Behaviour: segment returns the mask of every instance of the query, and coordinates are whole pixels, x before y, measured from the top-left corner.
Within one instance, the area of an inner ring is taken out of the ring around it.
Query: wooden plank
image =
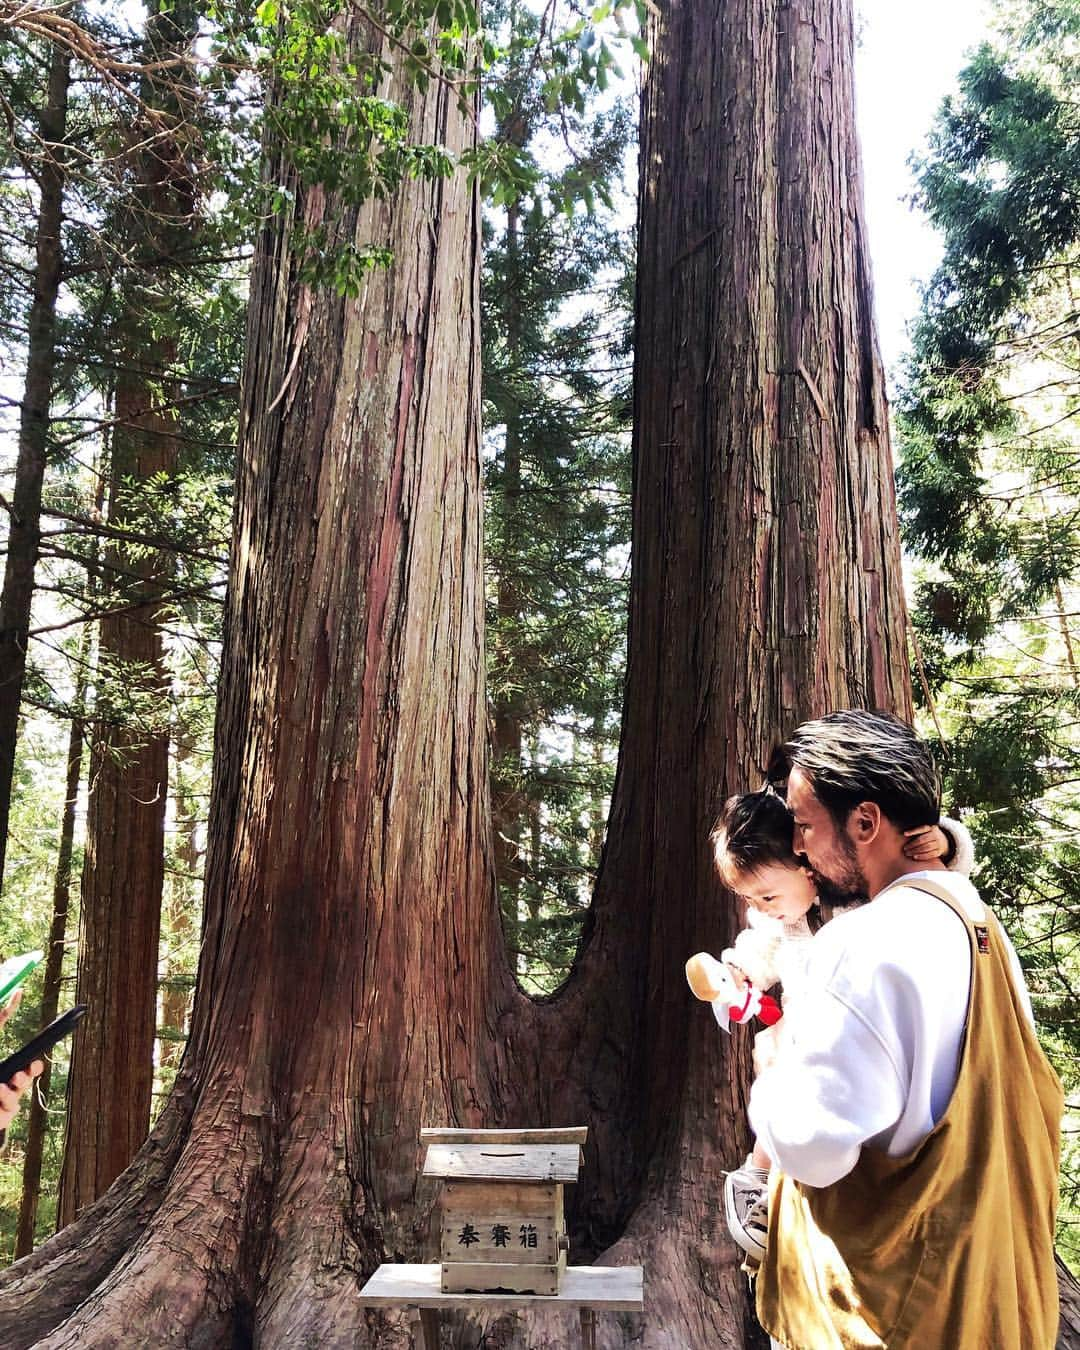
[[[429,1308],[415,1308],[411,1310],[409,1319],[412,1325],[413,1350],[439,1350],[439,1314],[437,1310]]]
[[[489,1215],[502,1210],[528,1215],[552,1216],[561,1211],[562,1183],[455,1180],[445,1182],[438,1196],[444,1212],[470,1209],[478,1214]]]
[[[576,1144],[583,1147],[587,1137],[588,1127],[569,1127],[508,1130],[504,1129],[475,1130],[451,1128],[423,1128],[420,1132],[420,1142],[425,1144],[500,1143],[542,1144]]]
[[[440,1288],[445,1293],[469,1293],[484,1294],[527,1293],[536,1296],[555,1296],[558,1291],[558,1278],[556,1266],[546,1264],[523,1264],[450,1262],[441,1264]]]
[[[550,1210],[543,1216],[510,1212],[487,1215],[478,1214],[467,1208],[444,1210],[440,1230],[440,1257],[443,1262],[501,1263],[518,1264],[555,1263],[558,1258],[557,1238],[562,1228],[556,1229],[555,1217]]]
[[[456,1179],[576,1182],[578,1176],[580,1151],[577,1145],[520,1145],[503,1146],[479,1144],[446,1145],[434,1144],[429,1146],[423,1169],[423,1175],[437,1178]]]
[[[441,1265],[435,1264],[385,1264],[380,1266],[359,1292],[360,1306],[413,1306],[448,1309],[523,1308],[536,1301],[538,1296],[503,1294],[444,1294],[441,1289]],[[644,1308],[642,1266],[610,1267],[595,1266],[579,1267],[568,1266],[559,1293],[553,1297],[541,1297],[544,1304],[573,1307],[589,1307],[601,1311],[639,1312]]]

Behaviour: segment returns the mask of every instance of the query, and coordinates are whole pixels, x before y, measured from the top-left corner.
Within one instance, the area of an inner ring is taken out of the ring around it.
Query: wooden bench
[[[382,1264],[360,1290],[361,1306],[403,1307],[411,1314],[414,1350],[439,1350],[439,1311],[461,1309],[487,1312],[531,1307],[537,1304],[579,1310],[581,1343],[585,1350],[595,1350],[595,1318],[597,1311],[639,1312],[643,1310],[643,1267],[567,1267],[559,1294],[551,1296],[507,1293],[442,1293],[439,1263],[429,1264]]]

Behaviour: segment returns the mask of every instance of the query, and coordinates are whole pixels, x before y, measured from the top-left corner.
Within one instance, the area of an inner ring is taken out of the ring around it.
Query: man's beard
[[[826,905],[839,904],[848,904],[855,900],[869,899],[869,885],[859,865],[857,852],[847,833],[837,829],[835,834],[838,856],[836,864],[837,875],[826,875],[811,865],[810,869],[821,902]]]

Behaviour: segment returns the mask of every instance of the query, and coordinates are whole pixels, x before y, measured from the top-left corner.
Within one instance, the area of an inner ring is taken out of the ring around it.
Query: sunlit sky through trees
[[[921,149],[942,99],[954,90],[966,53],[991,36],[986,0],[863,0],[857,7],[860,42],[857,58],[858,118],[863,151],[870,246],[873,260],[879,334],[885,366],[891,370],[904,352],[906,324],[915,316],[919,303],[918,282],[928,280],[942,252],[937,235],[906,200],[913,188],[908,160],[913,151]]]

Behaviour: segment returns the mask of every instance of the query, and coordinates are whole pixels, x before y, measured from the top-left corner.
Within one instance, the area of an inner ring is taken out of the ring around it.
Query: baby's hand
[[[927,825],[904,831],[906,841],[903,847],[903,852],[906,857],[914,861],[931,861],[946,855],[950,849],[950,840],[939,826]]]
[[[781,1021],[763,1029],[755,1035],[753,1047],[753,1067],[755,1075],[759,1075],[775,1064],[779,1051],[779,1029],[783,1019]]]

